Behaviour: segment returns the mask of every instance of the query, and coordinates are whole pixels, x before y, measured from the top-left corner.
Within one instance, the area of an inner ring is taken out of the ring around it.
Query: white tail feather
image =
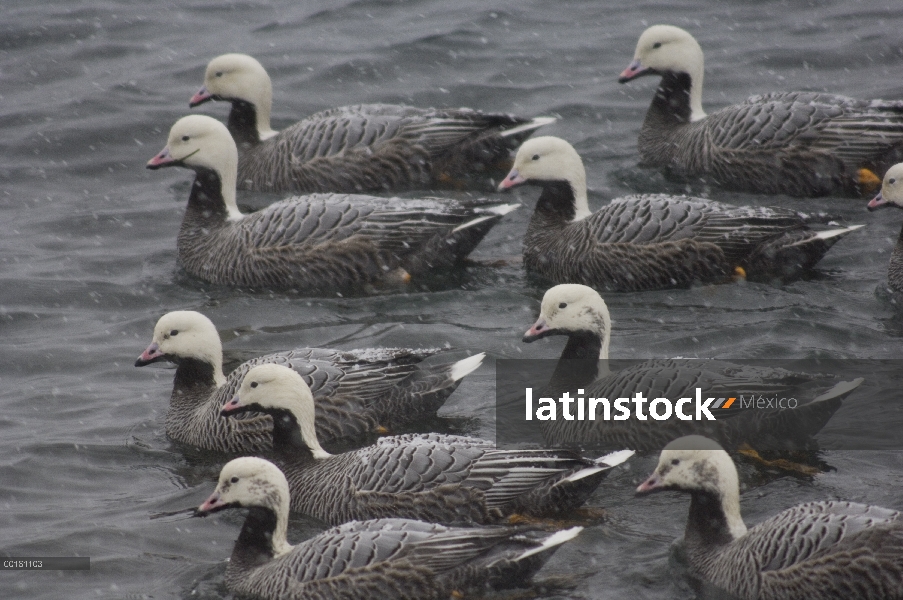
[[[518,204],[513,204],[509,203],[492,207],[486,209],[487,212],[491,212],[497,215],[505,215],[517,209],[522,205]]]
[[[860,377],[848,382],[842,382],[837,384],[827,391],[819,396],[813,399],[812,403],[829,400],[848,393],[858,387],[865,380]]]
[[[631,450],[620,450],[622,451],[617,451],[598,458],[594,462],[598,464],[604,464],[610,467],[616,466],[624,462],[635,454],[635,451]]]
[[[503,138],[518,134],[525,131],[531,131],[543,126],[556,122],[558,118],[552,117],[536,117],[530,121],[514,128],[504,131],[499,135]]]
[[[605,466],[596,466],[592,467],[589,467],[576,472],[565,478],[559,480],[551,487],[555,487],[567,482],[574,482],[597,473],[609,469]]]
[[[577,526],[569,529],[558,531],[544,540],[540,545],[525,552],[513,560],[515,561],[523,559],[545,551],[551,548],[562,544],[575,538],[583,529],[583,527]]]
[[[484,212],[491,213],[493,214],[478,217],[462,224],[452,230],[452,234],[465,229],[474,226],[487,220],[497,218],[498,216],[502,216],[514,210],[520,206],[519,204],[506,204],[498,206],[491,207],[484,210]]]
[[[860,229],[866,225],[855,225],[849,227],[820,231],[812,238],[801,240],[790,245],[791,246],[796,246],[808,244],[813,240],[816,239],[826,240],[845,235],[851,232]]]
[[[453,381],[457,381],[469,374],[478,368],[481,364],[486,355],[484,352],[479,353],[454,363],[451,367],[449,375]]]

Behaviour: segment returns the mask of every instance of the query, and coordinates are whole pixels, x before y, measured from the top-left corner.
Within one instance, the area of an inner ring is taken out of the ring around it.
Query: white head
[[[670,443],[662,450],[657,467],[649,478],[637,488],[637,492],[642,494],[656,491],[671,490],[690,492],[705,492],[720,499],[730,532],[734,539],[746,534],[746,527],[741,518],[739,504],[739,481],[736,468],[730,456],[713,440],[697,435],[692,435],[676,439]]]
[[[633,61],[620,75],[619,82],[623,83],[644,75],[656,74],[661,75],[668,72],[685,73],[690,76],[691,82],[690,98],[691,120],[695,121],[705,117],[701,102],[701,95],[704,71],[704,59],[702,49],[691,34],[680,28],[668,25],[654,25],[645,30],[638,39]]]
[[[551,136],[543,136],[529,139],[521,145],[516,155],[512,169],[499,186],[500,191],[526,183],[541,185],[545,182],[569,182],[575,199],[575,221],[585,218],[591,214],[588,208],[586,178],[583,162],[573,146],[563,139]]]
[[[561,284],[548,289],[543,298],[539,318],[524,336],[524,341],[529,342],[550,335],[566,335],[570,333],[589,332],[598,335],[601,342],[600,359],[604,360],[608,359],[611,325],[610,314],[604,301],[598,293],[590,287],[578,284]]]
[[[248,55],[233,53],[214,58],[207,66],[203,87],[190,99],[189,106],[194,107],[210,100],[243,101],[254,106],[256,115],[256,125],[261,141],[278,133],[271,129],[270,122],[272,99],[272,87],[271,80],[263,66],[255,59]]]
[[[146,164],[151,169],[174,166],[180,166],[195,170],[204,169],[216,172],[220,178],[222,195],[230,220],[239,220],[242,216],[236,204],[236,188],[238,157],[236,145],[226,126],[211,117],[200,115],[189,115],[178,120],[171,129],[166,147]]]
[[[898,163],[888,169],[883,180],[880,192],[867,204],[869,211],[887,207],[903,208],[903,163]]]
[[[233,507],[260,507],[272,510],[276,516],[276,527],[271,538],[274,556],[280,556],[290,551],[292,547],[287,543],[286,534],[290,503],[289,487],[285,477],[278,467],[266,460],[254,457],[242,457],[230,461],[222,468],[216,489],[210,497],[198,507],[198,513],[205,514]]]
[[[318,441],[315,428],[315,403],[310,389],[299,373],[285,366],[270,363],[256,366],[246,373],[236,397],[226,403],[223,408],[224,413],[240,409],[258,410],[271,414],[275,411],[284,411],[292,414],[297,422],[303,440],[316,459],[329,458],[331,455],[322,449]]]
[[[193,311],[173,311],[162,316],[155,325],[152,342],[138,359],[135,366],[143,366],[169,357],[194,359],[208,364],[213,368],[215,382],[218,387],[226,382],[222,369],[222,345],[217,331],[213,323],[203,314]]]

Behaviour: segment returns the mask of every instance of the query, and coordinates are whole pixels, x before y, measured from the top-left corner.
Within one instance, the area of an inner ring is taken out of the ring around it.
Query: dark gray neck
[[[570,183],[566,181],[553,181],[541,183],[542,192],[538,200],[534,214],[534,218],[538,217],[547,222],[565,224],[571,222],[576,215],[575,196],[573,189]]]
[[[690,90],[692,83],[690,76],[686,73],[665,72],[646,116],[644,124],[644,129],[647,125],[663,126],[672,126],[691,122]]]
[[[560,359],[592,359],[598,361],[600,354],[602,345],[602,341],[597,333],[586,331],[580,331],[568,334],[568,341],[561,355]]]
[[[204,168],[198,168],[189,198],[186,219],[190,217],[195,219],[224,221],[228,216],[222,192],[221,178],[216,171]]]
[[[286,410],[267,410],[273,421],[273,452],[281,459],[294,463],[306,463],[315,461],[311,450],[302,437],[298,421],[292,413]]]
[[[704,492],[692,492],[690,510],[685,535],[688,548],[692,547],[701,548],[711,548],[731,543],[733,539],[722,506],[720,498],[712,493]]]
[[[277,517],[274,511],[268,508],[254,506],[248,509],[248,513],[233,550],[230,561],[229,570],[237,573],[255,568],[272,560],[274,556],[274,552],[272,544],[272,536],[277,524]]]
[[[597,334],[589,332],[577,332],[569,335],[567,343],[560,357],[550,382],[552,389],[559,390],[565,389],[570,390],[585,387],[595,380],[598,376],[601,341]]]
[[[210,390],[216,387],[214,366],[208,362],[193,358],[166,357],[177,364],[173,388],[173,401],[193,399],[206,400]]]
[[[260,144],[260,139],[257,127],[257,114],[256,107],[251,103],[241,100],[231,100],[232,107],[228,119],[227,126],[236,144],[240,149],[244,146]]]

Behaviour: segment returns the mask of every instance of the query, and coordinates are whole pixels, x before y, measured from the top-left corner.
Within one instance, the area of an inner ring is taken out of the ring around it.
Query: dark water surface
[[[571,141],[586,161],[593,205],[632,191],[683,191],[636,166],[636,136],[656,83],[650,78],[619,87],[616,77],[631,59],[637,36],[657,21],[683,26],[699,38],[707,57],[704,102],[709,111],[766,90],[822,90],[862,97],[903,98],[903,16],[896,1],[648,2],[429,0],[398,2],[197,1],[151,3],[75,0],[64,2],[4,2],[0,24],[0,448],[0,555],[91,556],[91,572],[0,572],[0,596],[22,598],[202,598],[226,596],[221,577],[242,517],[237,513],[206,520],[149,519],[150,514],[197,505],[212,491],[220,460],[186,453],[169,442],[162,431],[173,371],[132,366],[161,314],[174,309],[200,309],[220,328],[229,360],[303,345],[348,348],[383,345],[452,346],[504,358],[557,356],[563,342],[553,339],[526,346],[518,340],[535,318],[544,289],[525,278],[518,260],[490,267],[491,260],[517,258],[536,192],[528,189],[508,199],[525,203],[481,244],[474,264],[447,283],[384,297],[311,298],[214,288],[187,277],[176,266],[175,240],[192,176],[186,171],[147,172],[143,164],[165,144],[166,134],[200,84],[207,61],[222,52],[247,52],[263,62],[274,81],[274,126],[281,127],[319,109],[365,101],[467,107],[529,115],[560,115],[560,122],[542,131]],[[785,285],[742,284],[606,297],[614,319],[612,357],[831,358],[898,358],[903,345],[903,320],[876,293],[902,220],[896,211],[867,214],[864,200],[767,198],[696,189],[710,198],[735,203],[791,205],[869,225],[838,243],[811,277]],[[633,460],[601,488],[591,504],[610,508],[612,518],[563,548],[539,575],[563,583],[540,598],[690,598],[694,596],[669,553],[686,520],[687,498],[667,495],[634,500],[633,488],[654,467],[654,458]],[[842,498],[903,509],[903,452],[825,452],[822,459],[837,469],[812,479],[777,477],[745,489],[743,514],[750,523],[804,500]],[[464,418],[469,434],[494,436],[494,376],[490,360],[452,396],[442,414]],[[318,531],[316,523],[296,518],[289,534],[296,540]],[[224,119],[228,107],[218,102],[200,110]]]

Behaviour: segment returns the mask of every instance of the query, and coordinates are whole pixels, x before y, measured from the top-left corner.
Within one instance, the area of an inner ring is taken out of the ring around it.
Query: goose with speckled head
[[[258,60],[243,54],[226,54],[213,59],[207,66],[203,86],[190,100],[191,108],[212,100],[222,100],[232,103],[227,125],[239,146],[238,183],[240,189],[263,191],[370,193],[440,188],[490,190],[511,165],[510,153],[537,129],[556,120],[550,117],[524,118],[507,114],[485,113],[470,109],[425,109],[398,105],[370,104],[340,107],[316,113],[281,131],[271,127],[272,81]]]
[[[842,501],[815,501],[792,507],[750,528],[743,522],[737,471],[731,458],[716,442],[701,436],[687,436],[673,441],[663,449],[654,472],[636,489],[639,495],[668,491],[690,494],[690,508],[683,542],[691,576],[743,600],[796,600],[812,598],[840,600],[898,600],[903,598],[903,517],[900,512],[876,506]]]
[[[618,77],[621,84],[649,74],[662,77],[639,133],[638,146],[643,165],[663,169],[668,176],[682,182],[710,184],[738,191],[808,197],[831,195],[856,196],[873,191],[880,183],[880,174],[903,157],[903,100],[860,100],[834,94],[814,92],[775,92],[752,97],[707,115],[702,104],[704,61],[701,46],[689,32],[671,25],[654,25],[645,30],[638,40],[632,62]]]
[[[518,150],[512,170],[499,186],[501,191],[524,185],[538,186],[541,190],[524,239],[523,257],[526,269],[557,283],[577,283],[608,291],[641,291],[730,281],[735,276],[765,281],[791,278],[814,266],[839,239],[862,226],[810,229],[809,218],[788,209],[773,207],[734,206],[700,198],[662,195],[635,195],[615,199],[594,213],[589,210],[585,168],[579,155],[571,144],[559,138],[544,136],[527,140]]]
[[[247,514],[225,570],[225,585],[232,593],[264,600],[326,600],[347,599],[376,600],[384,598],[442,600],[465,593],[478,593],[488,588],[521,587],[548,560],[561,545],[575,538],[583,528],[577,526],[550,534],[530,526],[508,527],[453,528],[416,520],[388,519],[349,522],[333,528],[293,546],[288,542],[289,486],[283,473],[272,463],[256,457],[243,457],[231,461],[222,468],[215,491],[197,508],[196,515],[201,517],[229,509],[244,509]]]
[[[422,276],[460,264],[497,222],[517,205],[487,203],[474,206],[446,200],[385,198],[350,194],[319,194],[285,199],[251,214],[242,214],[236,203],[237,147],[225,126],[211,117],[196,115],[184,117],[172,126],[166,147],[146,164],[149,169],[178,166],[196,171],[178,238],[178,255],[183,268],[190,274],[210,283],[256,289],[293,290],[307,295],[346,289],[371,291],[376,286],[398,286]]]

